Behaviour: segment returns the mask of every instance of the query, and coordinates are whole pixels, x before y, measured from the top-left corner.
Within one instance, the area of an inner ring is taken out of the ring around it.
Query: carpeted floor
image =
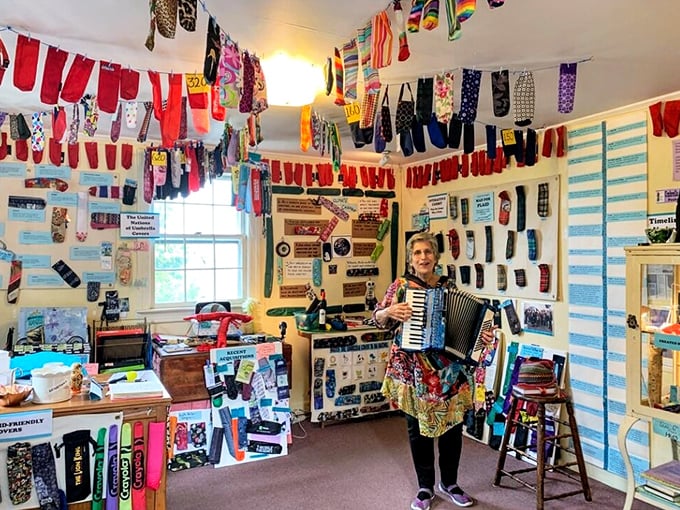
[[[287,456],[230,467],[216,469],[210,466],[168,473],[167,498],[169,510],[213,510],[221,508],[234,508],[254,510],[344,510],[369,508],[408,510],[417,488],[406,437],[405,421],[398,414],[374,419],[339,423],[322,428],[307,421],[293,427],[293,433],[304,438],[295,438]],[[487,446],[466,437],[459,475],[459,484],[477,500],[476,508],[492,510],[528,510],[536,507],[535,493],[506,478],[502,479],[504,487],[492,487],[498,453]],[[581,495],[546,502],[545,509],[621,509],[626,496],[621,492],[591,479],[593,501],[588,504]],[[579,484],[563,476],[549,475],[545,487],[546,495],[580,488]],[[435,498],[432,509],[457,508],[448,500]],[[509,457],[505,468],[512,469],[528,465]],[[636,500],[633,510],[644,510],[654,508]],[[529,473],[528,482],[536,476]]]

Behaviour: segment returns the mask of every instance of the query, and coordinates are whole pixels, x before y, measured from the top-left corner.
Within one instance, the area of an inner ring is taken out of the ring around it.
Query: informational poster
[[[280,341],[249,346],[235,346],[210,350],[210,356],[212,381],[208,380],[207,388],[213,402],[211,410],[213,427],[209,455],[210,462],[217,467],[222,467],[274,458],[287,455],[290,430],[289,384],[286,364],[282,354],[282,347]]]
[[[120,238],[158,238],[160,235],[159,213],[121,213],[120,222]]]
[[[427,197],[429,215],[431,219],[446,219],[448,216],[448,204],[449,202],[448,193],[441,193],[443,194],[431,195]]]
[[[489,193],[480,193],[473,195],[471,203],[473,223],[489,223],[493,222],[494,216],[494,198],[493,193],[487,192]]]
[[[647,126],[646,113],[641,111],[615,117],[605,122],[576,126],[568,132],[568,246],[569,348],[572,367],[570,384],[575,402],[579,402],[576,414],[586,462],[625,477],[621,455],[617,448],[616,434],[625,412],[626,360],[625,247],[644,242],[647,223]],[[644,463],[648,454],[646,444],[631,442],[630,447],[633,463]],[[639,433],[630,437],[645,438],[643,425],[635,425]]]
[[[208,464],[208,455],[209,439],[212,433],[211,414],[210,409],[194,409],[175,411],[171,410],[168,416],[174,430],[174,439],[172,443],[172,454],[168,460],[168,469],[175,471],[202,466]]]

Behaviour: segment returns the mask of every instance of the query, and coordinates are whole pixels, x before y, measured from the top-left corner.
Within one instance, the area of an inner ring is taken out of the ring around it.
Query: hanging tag
[[[360,104],[357,100],[356,102],[351,103],[344,106],[345,114],[348,124],[353,124],[351,123],[359,122],[361,118],[361,111]]]

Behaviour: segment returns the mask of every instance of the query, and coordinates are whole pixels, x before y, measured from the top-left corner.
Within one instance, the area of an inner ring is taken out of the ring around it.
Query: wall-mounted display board
[[[560,190],[559,175],[520,181],[497,186],[448,192],[448,207],[442,207],[441,194],[434,195],[428,204],[430,232],[443,234],[446,248],[440,260],[445,272],[455,273],[456,281],[460,287],[480,295],[505,296],[511,298],[557,300],[557,261],[559,230]],[[421,215],[415,215],[406,230],[418,230],[421,226]]]

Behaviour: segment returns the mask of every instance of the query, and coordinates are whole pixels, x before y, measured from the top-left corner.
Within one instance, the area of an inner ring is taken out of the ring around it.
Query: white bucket
[[[33,397],[32,401],[39,404],[46,403],[55,403],[65,401],[71,398],[70,378],[71,372],[71,368],[61,363],[49,363],[41,368],[31,370],[33,393]]]

